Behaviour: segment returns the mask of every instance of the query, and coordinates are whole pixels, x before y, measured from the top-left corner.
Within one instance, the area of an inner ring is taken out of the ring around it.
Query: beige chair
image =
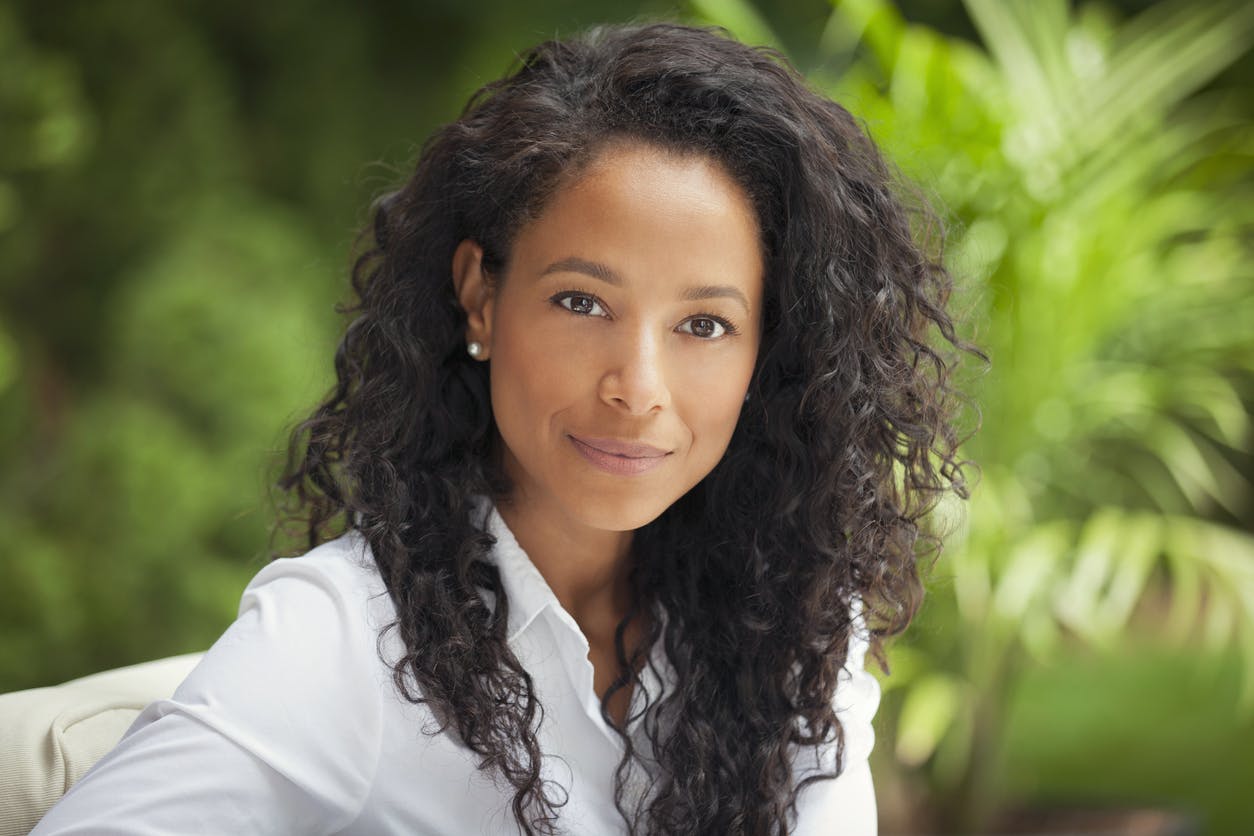
[[[113,747],[143,708],[152,701],[169,696],[202,657],[200,653],[167,658],[95,674],[59,685],[0,695],[0,836],[25,836],[45,813],[97,760]]]

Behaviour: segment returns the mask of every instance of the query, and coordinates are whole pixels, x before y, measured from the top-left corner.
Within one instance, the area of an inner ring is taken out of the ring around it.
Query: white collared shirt
[[[395,620],[395,610],[363,538],[353,533],[321,546],[300,558],[278,560],[263,568],[245,590],[237,618],[172,696],[147,707],[124,737],[49,813],[31,835],[76,834],[422,834],[445,836],[519,833],[509,808],[514,791],[500,779],[477,768],[477,758],[450,734],[438,733],[429,708],[405,701],[397,692],[389,663],[404,651],[395,631],[379,632]],[[544,714],[538,735],[544,754],[543,773],[569,794],[558,820],[563,832],[577,836],[626,832],[612,800],[614,775],[623,743],[602,718],[585,637],[495,511],[490,508],[487,530],[498,539],[493,553],[509,603],[509,645],[531,675]],[[867,759],[874,739],[870,722],[879,701],[878,683],[863,669],[866,643],[855,636],[835,697],[846,740],[846,768],[838,779],[811,784],[799,794],[797,835],[875,834],[877,813]],[[631,701],[634,715],[646,691],[657,697],[670,670],[654,653],[660,676],[647,665]],[[830,769],[834,751],[822,757]]]

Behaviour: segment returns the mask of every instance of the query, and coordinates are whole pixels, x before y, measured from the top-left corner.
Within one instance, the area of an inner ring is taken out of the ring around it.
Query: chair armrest
[[[115,745],[143,708],[155,700],[169,697],[200,660],[202,653],[193,653],[101,672],[56,686],[32,689],[0,695],[0,800],[0,836],[24,836],[46,812],[91,766]]]

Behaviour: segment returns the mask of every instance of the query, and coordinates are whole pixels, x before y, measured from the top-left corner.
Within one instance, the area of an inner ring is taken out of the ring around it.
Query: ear
[[[452,276],[456,298],[467,316],[466,342],[478,342],[481,346],[481,352],[475,359],[486,360],[490,356],[494,291],[483,267],[483,248],[471,239],[465,239],[456,247],[452,260]]]

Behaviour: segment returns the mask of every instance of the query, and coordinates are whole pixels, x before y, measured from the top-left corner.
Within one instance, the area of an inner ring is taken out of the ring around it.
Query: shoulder
[[[873,719],[880,701],[881,692],[878,680],[865,668],[870,636],[863,616],[861,602],[855,600],[852,607],[853,625],[843,669],[839,673],[833,699],[835,711],[841,725],[843,745],[838,747],[834,741],[829,745],[802,750],[794,765],[796,778],[800,781],[822,775],[840,774],[836,778],[813,781],[802,788],[798,798],[796,834],[823,834],[833,832],[844,834],[876,834],[877,814],[874,789],[869,766],[869,757],[875,742]],[[838,830],[831,830],[831,822],[841,822]]]
[[[360,649],[367,643],[374,645],[381,632],[395,619],[395,610],[372,556],[368,542],[357,532],[350,533],[322,544],[302,556],[277,559],[263,567],[248,584],[241,597],[237,622],[231,629],[247,634],[250,641],[264,638],[285,643],[299,642],[306,647],[316,640],[324,648]],[[219,642],[230,641],[231,630]]]
[[[150,722],[172,712],[194,719],[299,784],[353,788],[353,796],[365,791],[377,760],[381,728],[381,697],[391,678],[379,655],[379,630],[386,625],[392,606],[363,539],[354,534],[323,544],[302,557],[278,559],[261,569],[243,592],[238,616],[170,699],[149,707]]]
[[[336,832],[358,816],[376,780],[382,741],[381,695],[389,680],[380,657],[371,615],[389,603],[364,541],[351,535],[321,546],[302,557],[275,561],[260,570],[244,591],[238,616],[169,698],[156,701],[143,711],[119,744],[69,792],[45,822],[40,833],[81,832],[84,822],[102,832],[168,833],[179,832]]]
[[[849,641],[845,664],[838,677],[834,707],[843,727],[845,739],[845,763],[854,763],[867,760],[874,745],[875,737],[872,721],[880,703],[881,690],[878,680],[866,667],[866,657],[870,647],[870,635],[861,611],[861,603],[855,603],[853,630]]]
[[[844,663],[838,674],[832,697],[832,706],[840,725],[840,747],[834,739],[827,745],[801,747],[798,761],[803,777],[813,774],[841,771],[848,766],[868,759],[875,742],[873,721],[881,699],[881,689],[878,679],[867,669],[866,658],[870,648],[870,636],[859,609],[855,604],[853,629],[849,638]]]
[[[296,603],[324,597],[343,603],[364,604],[380,596],[386,596],[386,590],[373,559],[368,542],[358,533],[354,531],[320,545],[301,556],[277,559],[262,568],[248,584],[241,599],[240,614],[275,597]],[[344,614],[350,616],[358,613],[351,611]]]
[[[379,665],[377,643],[380,630],[388,624],[394,611],[365,539],[354,532],[321,545],[300,557],[277,559],[261,569],[248,584],[241,597],[237,619],[208,652],[188,683],[230,687],[254,693],[267,684],[276,691],[318,690],[329,697],[368,693],[376,678],[373,669]],[[248,679],[261,671],[269,672],[263,680]]]

